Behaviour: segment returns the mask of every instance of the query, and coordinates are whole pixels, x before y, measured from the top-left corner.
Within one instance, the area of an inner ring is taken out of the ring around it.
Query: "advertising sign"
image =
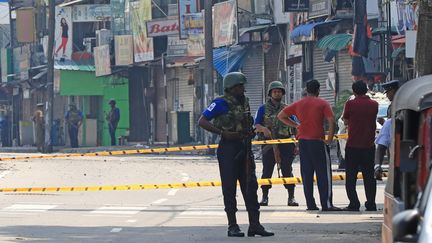
[[[167,56],[187,56],[188,54],[188,44],[187,40],[182,40],[177,36],[168,36],[167,49]]]
[[[204,56],[205,52],[205,41],[204,34],[199,34],[201,35],[190,35],[187,41],[188,47],[188,56]]]
[[[133,64],[133,39],[132,35],[121,35],[123,36],[116,35],[114,40],[115,42],[115,59],[116,65],[128,65]]]
[[[7,49],[3,48],[0,51],[0,55],[1,73],[1,82],[7,82],[8,80],[7,76],[8,74],[8,62],[7,53]]]
[[[198,12],[198,5],[197,0],[178,0],[178,13],[179,17],[180,33],[180,39],[185,39],[188,37],[186,32],[185,25],[186,17],[190,14]]]
[[[147,27],[147,36],[150,37],[162,36],[173,35],[177,35],[179,34],[179,30],[178,19],[164,19],[160,20],[146,21]]]
[[[153,60],[154,56],[153,49],[153,39],[147,36],[146,21],[151,20],[152,16],[151,11],[151,0],[141,0],[136,2],[131,2],[131,10],[130,8],[132,19],[132,27],[134,47],[134,62],[140,62]]]
[[[197,35],[203,34],[204,32],[204,17],[203,19],[204,13],[202,12],[199,13],[195,13],[187,14],[186,13],[184,21],[185,20],[184,24],[185,32],[186,36]]]
[[[91,4],[87,5],[74,5],[72,8],[72,14],[73,12],[72,18],[73,22],[90,22],[103,21],[111,18],[111,6],[108,4]]]
[[[237,32],[238,34],[237,25],[237,8],[235,0],[228,1],[216,4],[213,7],[213,29],[214,47],[218,47],[225,46],[233,44],[237,41]]]
[[[167,56],[192,56],[194,57],[203,56],[205,52],[205,45],[204,34],[200,34],[202,35],[195,35],[191,36],[186,40],[182,40],[177,36],[168,36],[167,51]]]
[[[309,0],[283,0],[283,8],[284,12],[307,12],[309,9]],[[281,2],[276,0],[275,3],[277,2]],[[276,7],[275,8],[276,10]]]
[[[16,10],[16,37],[19,43],[28,43],[35,42],[36,40],[35,14],[34,8],[22,8]]]
[[[62,58],[65,59],[71,59],[72,49],[72,26],[71,7],[56,7],[55,22],[56,22],[55,27],[55,37],[54,48],[55,46],[54,52],[56,59]]]
[[[104,46],[95,47],[94,50],[95,67],[96,71],[96,77],[101,76],[107,75],[111,74],[110,53],[109,55],[109,45],[102,45]]]
[[[315,18],[317,17],[326,16],[330,15],[331,8],[331,4],[330,0],[309,0],[309,10],[308,15],[309,19]]]
[[[25,45],[21,47],[14,48],[13,53],[14,59],[13,57],[14,65],[14,73],[16,78],[14,79],[19,80],[25,80],[29,78],[28,72],[30,65],[30,49],[29,45]]]

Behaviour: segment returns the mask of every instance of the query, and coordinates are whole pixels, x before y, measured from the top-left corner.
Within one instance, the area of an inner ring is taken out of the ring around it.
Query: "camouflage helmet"
[[[223,82],[223,88],[225,89],[229,89],[239,84],[244,84],[248,81],[247,80],[244,74],[240,72],[230,72],[224,77]]]
[[[271,96],[271,91],[274,89],[281,89],[284,96],[285,94],[285,88],[282,83],[283,82],[277,81],[273,81],[269,84],[268,89],[268,96]]]

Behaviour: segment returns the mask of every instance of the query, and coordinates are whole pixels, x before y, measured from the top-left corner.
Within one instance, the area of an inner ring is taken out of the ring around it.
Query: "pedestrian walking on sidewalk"
[[[32,120],[34,125],[36,142],[37,151],[39,152],[43,152],[44,148],[45,136],[45,125],[44,114],[42,110],[44,106],[44,103],[38,103],[37,106],[36,110],[33,115]]]
[[[285,94],[285,89],[283,85],[280,81],[274,81],[269,84],[268,91],[269,98],[266,103],[260,106],[255,117],[255,126],[260,140],[273,139],[284,139],[293,137],[295,129],[283,124],[277,117],[278,113],[287,105],[282,100],[282,98]],[[280,171],[283,177],[293,177],[292,168],[292,164],[295,157],[295,143],[284,143],[286,144],[264,145],[262,147],[262,162],[263,164],[262,179],[272,178],[275,165],[277,166],[278,177],[280,177]],[[294,193],[295,189],[295,184],[286,184],[284,185],[288,192],[288,206],[299,206],[295,199]],[[262,185],[261,187],[263,195],[260,204],[262,206],[268,206],[269,201],[268,196],[271,185]]]
[[[346,102],[343,115],[343,119],[348,131],[348,138],[345,151],[346,157],[345,161],[346,165],[346,177],[345,186],[347,195],[350,202],[348,206],[344,209],[348,211],[359,211],[360,206],[360,202],[357,195],[356,188],[357,175],[360,169],[363,175],[366,198],[365,206],[367,211],[376,211],[375,197],[376,195],[376,181],[374,177],[374,156],[375,146],[374,142],[376,130],[376,122],[378,110],[378,103],[370,98],[366,94],[368,89],[366,83],[360,80],[353,83],[352,88],[355,98]]]
[[[316,173],[321,205],[323,211],[341,211],[341,209],[333,206],[332,197],[332,183],[331,164],[328,147],[332,142],[335,130],[335,120],[334,115],[329,103],[319,97],[320,85],[317,80],[309,80],[306,85],[307,96],[296,102],[286,107],[279,113],[278,118],[284,123],[292,127],[297,128],[298,133],[300,156],[300,166],[303,183],[304,193],[307,205],[307,210],[319,210],[313,196],[313,189],[314,173]],[[324,125],[324,121],[327,121],[329,128],[328,136],[325,140]],[[290,118],[294,115],[300,120],[299,124]]]
[[[116,101],[113,99],[111,99],[108,104],[111,106],[111,109],[106,118],[106,119],[108,122],[109,129],[109,133],[111,138],[111,145],[114,146],[116,145],[116,137],[115,135],[116,131],[120,118],[120,112],[119,108],[116,107]]]
[[[252,129],[253,119],[250,114],[248,98],[244,95],[245,91],[244,85],[247,81],[245,76],[239,72],[230,72],[223,78],[224,95],[215,99],[203,113],[198,122],[199,126],[206,130],[221,136],[217,153],[221,179],[225,210],[227,214],[228,222],[228,237],[243,237],[244,233],[240,229],[236,221],[237,203],[236,199],[237,181],[239,181],[241,190],[246,206],[249,218],[249,223],[248,236],[253,236],[257,235],[266,236],[272,236],[275,234],[264,229],[259,220],[260,214],[257,194],[258,186],[255,171],[256,167],[251,148],[251,139],[254,134]]]
[[[78,135],[79,127],[80,127],[82,123],[83,115],[81,111],[77,109],[76,105],[72,103],[70,104],[69,105],[69,109],[66,114],[65,116],[65,120],[67,125],[70,139],[70,143],[72,148],[78,148]]]

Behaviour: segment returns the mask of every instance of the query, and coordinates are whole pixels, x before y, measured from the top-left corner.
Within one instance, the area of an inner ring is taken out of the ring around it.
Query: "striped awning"
[[[234,71],[239,71],[242,66],[244,62],[245,55],[247,52],[247,48],[244,46],[232,46],[230,47],[225,47],[213,49],[213,64],[216,71],[223,77],[228,73]]]
[[[335,34],[331,35],[328,35],[324,37],[317,42],[317,47],[321,49],[328,49],[336,51],[339,51],[345,48],[351,43],[352,39],[352,35],[348,34]]]
[[[309,23],[297,26],[291,33],[289,37],[293,40],[302,36],[310,36],[312,32],[313,29],[319,26],[321,26],[329,24],[336,23],[340,21],[340,19],[336,19],[338,20],[332,20],[324,22],[319,22]]]

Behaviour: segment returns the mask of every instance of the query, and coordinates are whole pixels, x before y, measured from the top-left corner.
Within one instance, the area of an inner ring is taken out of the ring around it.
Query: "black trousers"
[[[240,188],[245,202],[246,208],[248,212],[258,212],[259,208],[257,193],[258,187],[255,169],[256,167],[253,158],[251,162],[247,167],[249,169],[247,173],[245,159],[246,153],[244,153],[244,144],[240,141],[228,141],[221,139],[217,152],[217,158],[218,158],[220,174],[222,183],[222,188],[225,210],[228,214],[237,212],[237,203],[236,199],[237,181],[238,180],[240,184]]]
[[[68,129],[70,139],[71,147],[74,148],[78,148],[78,126],[70,125],[69,124]]]
[[[116,127],[112,126],[113,125],[108,124],[109,128],[109,132],[111,140],[111,145],[114,146],[116,145],[116,137],[115,135],[116,131]]]
[[[316,173],[318,190],[320,195],[320,202],[323,209],[329,208],[333,206],[332,198],[332,178],[331,163],[328,148],[322,140],[311,140],[299,139],[300,161],[300,167],[303,183],[304,194],[308,208],[312,208],[317,207],[313,194],[314,173]]]
[[[374,146],[370,148],[358,148],[346,147],[346,183],[345,185],[348,198],[350,201],[349,207],[356,208],[360,208],[360,203],[357,195],[356,188],[357,175],[360,170],[363,176],[364,186],[367,200],[365,204],[366,208],[371,208],[376,207],[375,201],[376,193],[376,181],[374,177],[374,156],[375,148]]]
[[[281,144],[277,145],[280,151],[281,161],[280,165],[281,171],[283,177],[293,177],[292,168],[292,164],[295,157],[294,152],[295,146],[292,142],[287,144]],[[269,146],[267,152],[263,153],[262,161],[263,163],[263,169],[261,178],[264,179],[271,178],[275,167],[276,163],[273,150],[272,145],[264,145],[262,148],[263,150],[265,146]],[[285,189],[293,190],[295,186],[294,184],[285,184]],[[270,189],[273,185],[263,185],[260,187],[264,190]]]

